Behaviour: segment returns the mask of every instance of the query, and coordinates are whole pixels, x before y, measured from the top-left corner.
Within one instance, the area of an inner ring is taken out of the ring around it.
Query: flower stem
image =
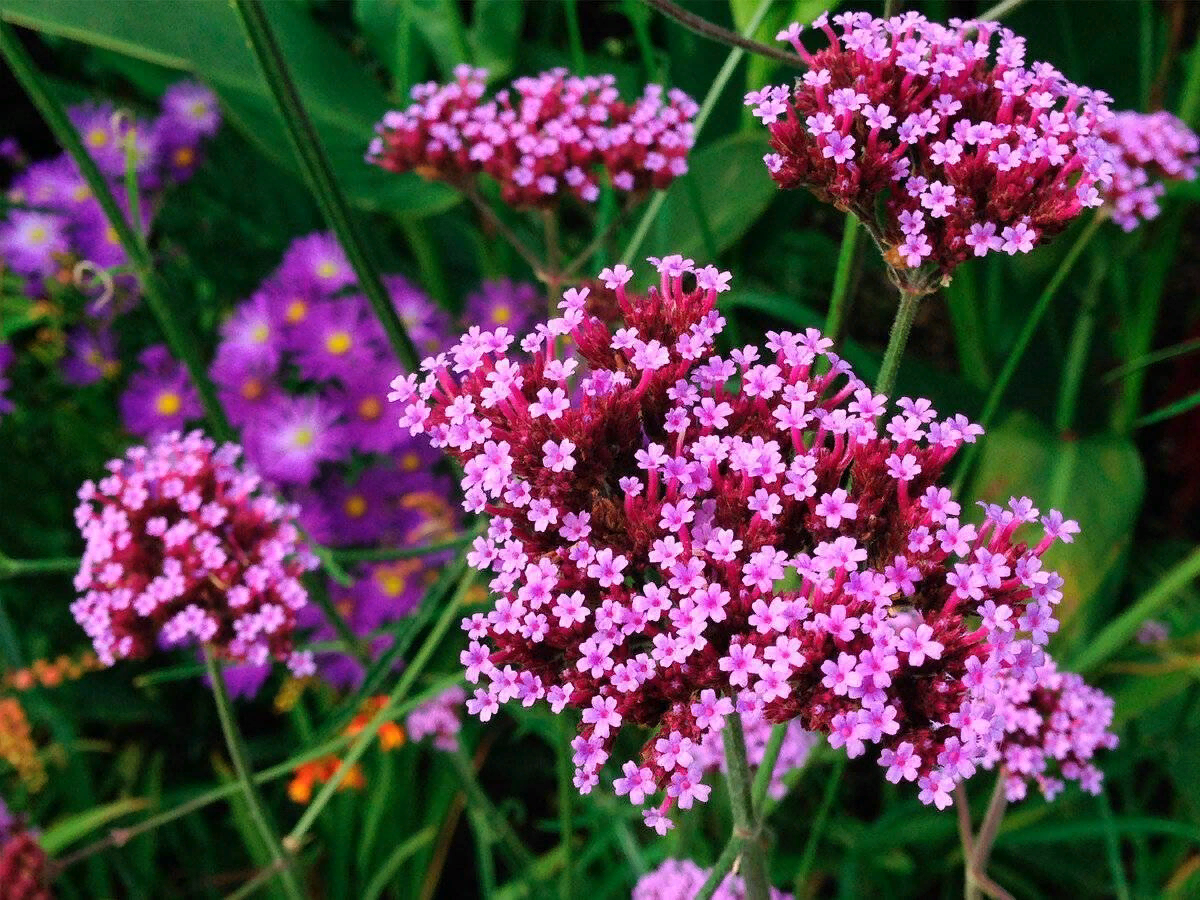
[[[717,889],[737,861],[741,847],[741,842],[735,836],[730,839],[710,871],[709,876],[694,897],[693,900],[711,900]]]
[[[740,715],[735,712],[727,718],[722,734],[727,765],[727,780],[733,815],[734,836],[737,840],[746,900],[769,900],[770,886],[761,831],[761,822],[756,816],[752,796],[752,785],[746,750],[745,738]]]
[[[1054,421],[1056,431],[1061,435],[1069,431],[1073,425],[1095,326],[1095,313],[1103,277],[1107,270],[1107,259],[1100,256],[1086,290],[1070,340],[1066,357]]]
[[[853,213],[847,211],[829,307],[823,330],[826,337],[837,343],[844,323],[849,283],[857,248],[859,234],[858,219]]]
[[[47,88],[30,57],[11,26],[0,21],[0,52],[56,139],[76,165],[111,226],[142,285],[147,304],[163,332],[171,351],[184,365],[199,395],[213,437],[223,442],[233,437],[233,431],[219,402],[215,387],[208,377],[190,333],[175,317],[162,280],[155,270],[149,251],[117,203],[112,188],[86,149],[60,102]]]
[[[448,754],[468,802],[468,808],[477,814],[484,844],[498,843],[503,847],[514,869],[530,878],[536,861],[533,854],[526,848],[503,815],[492,802],[480,784],[472,761],[461,747]]]
[[[754,40],[747,35],[738,34],[690,12],[670,0],[644,0],[648,5],[700,36],[779,62],[805,69],[807,65],[799,55]],[[749,34],[753,34],[753,30],[749,30]]]
[[[909,337],[916,313],[923,295],[917,292],[901,291],[899,304],[891,328],[888,342],[874,389],[876,393],[889,395],[894,387],[899,368]]]
[[[1038,298],[1011,350],[986,399],[978,421],[985,429],[990,425],[1011,380],[1053,298],[1070,273],[1082,252],[1106,217],[1102,212],[1097,212],[1080,233]],[[952,491],[957,494],[963,485],[981,445],[977,442],[967,446],[957,470],[952,486]]]
[[[0,580],[41,575],[64,575],[76,572],[81,564],[78,557],[63,557],[36,559],[13,559],[0,552]]]
[[[233,766],[251,817],[277,867],[287,897],[303,900],[304,894],[293,870],[293,862],[278,835],[271,820],[270,815],[254,783],[245,745],[235,720],[228,692],[220,665],[214,657],[210,648],[205,647],[204,656],[222,729]]]
[[[964,894],[965,900],[979,900],[983,894],[999,900],[1011,900],[1010,895],[985,874],[993,845],[1007,805],[1007,799],[1004,785],[1006,774],[1002,768],[998,772],[996,782],[979,832],[969,844],[970,853],[966,858],[966,885]],[[955,800],[957,805],[961,794],[964,803],[960,808],[960,830],[962,826],[961,819],[965,805],[965,791],[956,790]],[[967,815],[967,827],[969,833],[969,811]],[[968,848],[968,844],[964,844],[964,853]]]
[[[741,46],[735,46],[731,50],[709,89],[694,121],[694,134],[697,138],[734,72],[746,51]],[[644,241],[654,220],[665,201],[666,190],[655,192],[641,218],[621,258],[621,263],[630,264]],[[761,0],[742,33],[743,37],[750,37],[756,32],[771,7],[772,0]]]
[[[788,722],[783,722],[773,726],[760,763],[755,774],[752,791],[753,807],[756,815],[765,818],[765,804],[771,783],[774,770],[788,730]]]
[[[836,797],[847,762],[847,756],[839,754],[826,786],[826,790],[809,834],[795,880],[795,894],[800,895],[805,894],[807,884],[833,803]]]
[[[416,558],[460,549],[469,544],[474,538],[473,534],[434,543],[412,547],[390,547],[332,550],[331,555],[337,560],[344,563],[379,562]]]
[[[360,288],[367,297],[399,361],[410,371],[417,371],[419,357],[359,233],[345,197],[338,184],[320,137],[304,106],[275,37],[261,0],[231,0],[234,10],[242,24],[260,72],[275,101],[304,176],[327,222],[334,232],[354,271]]]
[[[560,733],[556,748],[558,787],[558,812],[560,839],[560,845],[562,849],[563,870],[560,876],[559,891],[562,900],[570,900],[573,896],[572,871],[572,846],[573,830],[572,815],[574,787],[572,781],[572,769],[569,740],[572,729],[565,719],[560,719],[559,726]]]
[[[364,753],[381,725],[388,720],[393,709],[407,694],[430,660],[438,645],[459,612],[463,598],[474,582],[474,571],[468,569],[422,645],[399,679],[384,705],[371,719],[350,745],[338,768],[316,796],[287,837],[290,843],[297,844],[309,830],[353,766]]]

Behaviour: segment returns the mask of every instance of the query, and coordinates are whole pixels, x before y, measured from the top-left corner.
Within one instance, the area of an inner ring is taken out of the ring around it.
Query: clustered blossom
[[[1004,735],[999,745],[991,750],[982,763],[987,770],[999,764],[1004,774],[1007,800],[1014,802],[1025,798],[1030,780],[1034,782],[1047,800],[1052,800],[1063,790],[1065,780],[1077,781],[1083,790],[1094,795],[1100,792],[1103,775],[1091,761],[1096,749],[1114,749],[1117,744],[1117,737],[1108,730],[1113,718],[1113,700],[1106,695],[1089,686],[1077,674],[1060,672],[1052,660],[1048,659],[1044,664],[1030,671],[1006,672],[997,693],[997,707],[1003,723]]]
[[[52,894],[49,888],[48,859],[45,852],[37,842],[36,835],[25,827],[18,817],[11,814],[4,802],[0,799],[0,900],[51,900]]]
[[[434,471],[438,456],[425,441],[400,433],[387,413],[388,381],[394,358],[384,332],[358,288],[350,263],[332,234],[316,233],[295,239],[276,270],[225,321],[211,373],[224,408],[241,434],[247,460],[277,487],[282,498],[299,506],[298,521],[313,539],[328,546],[383,547],[419,546],[452,537],[457,522],[449,497],[452,481]],[[350,587],[328,583],[330,597],[356,635],[368,639],[373,655],[387,649],[392,639],[372,634],[388,623],[410,614],[448,553],[355,566]],[[158,346],[146,350],[120,401],[125,428],[146,439],[181,428],[201,415],[200,404],[182,366]],[[505,280],[485,283],[467,298],[461,325],[491,327],[495,322],[530,323],[546,306],[534,285]],[[426,352],[435,352],[448,342],[453,322],[418,288],[399,274],[383,279],[413,341]],[[364,672],[359,660],[337,651],[316,654],[319,676],[340,688],[358,683]],[[256,692],[271,670],[266,665],[237,667],[227,673],[231,691],[240,696]],[[299,610],[297,626],[316,640],[334,640],[339,636],[318,605]]]
[[[994,751],[1004,732],[996,695],[1005,682],[1042,666],[1063,581],[1040,558],[1057,538],[1068,542],[1079,528],[1054,511],[1040,517],[1043,533],[1022,539],[1040,516],[1027,497],[984,509],[980,525],[965,522],[960,506],[936,480],[957,449],[983,432],[960,415],[940,420],[928,401],[902,398],[894,415],[817,333],[769,332],[765,349],[747,345],[720,357],[712,348],[725,323],[715,306],[731,275],[673,256],[656,261],[661,283],[640,297],[626,291],[633,271],[622,265],[601,272],[601,287],[565,292],[560,315],[519,342],[529,361],[509,354],[515,339],[506,329],[469,331],[449,352],[426,360],[424,376],[398,376],[392,383],[402,426],[447,449],[463,463],[466,509],[491,515],[490,529],[473,544],[468,563],[492,571],[493,608],[463,620],[470,644],[461,657],[475,690],[467,709],[486,722],[508,700],[582,711],[574,742],[575,784],[586,794],[597,782],[623,724],[654,729],[638,760],[623,761],[613,787],[639,806],[662,792],[643,816],[660,833],[671,826],[667,812],[708,798],[697,750],[734,711],[775,723],[794,720],[857,758],[873,744],[890,781],[918,781],[921,801],[946,807],[952,789]],[[603,322],[593,313],[619,308],[623,322]],[[577,355],[560,356],[566,334]]]
[[[296,511],[260,489],[260,477],[237,466],[242,450],[232,443],[218,447],[198,431],[185,435],[170,433],[150,447],[136,447],[106,465],[108,476],[81,486],[75,518],[86,544],[75,587],[82,595],[70,609],[91,640],[101,662],[111,666],[117,659],[142,658],[158,647],[207,644],[229,659],[261,665],[270,659],[285,660],[296,676],[313,673],[312,653],[292,649],[298,611],[304,609],[309,597],[299,577],[318,563],[302,542],[293,521]]]
[[[642,876],[633,889],[631,900],[691,900],[698,895],[710,875],[710,870],[702,868],[691,860],[666,859],[658,868]],[[712,895],[715,900],[745,900],[746,892],[742,877],[731,873],[725,877]],[[770,900],[792,900],[792,895],[771,887]]]
[[[19,171],[5,193],[12,204],[0,217],[0,262],[25,280],[25,292],[33,299],[59,295],[81,261],[99,270],[112,270],[128,263],[115,231],[72,159],[66,153],[30,164]],[[141,121],[107,103],[84,103],[67,111],[84,145],[105,177],[125,215],[130,218],[127,179],[127,143],[132,135],[140,221],[134,225],[148,235],[168,187],[189,179],[202,160],[203,145],[220,127],[220,112],[215,95],[201,84],[181,81],[165,91],[159,115],[151,121]],[[118,368],[110,329],[115,315],[128,309],[140,295],[140,287],[133,275],[110,273],[107,277],[113,290],[100,292],[104,302],[90,303],[80,316],[70,316],[63,373],[73,384],[84,385],[115,375]],[[17,152],[15,159],[24,167],[24,155]]]
[[[416,742],[430,736],[434,746],[442,751],[453,752],[458,748],[458,735],[461,729],[461,710],[467,698],[465,691],[460,687],[454,686],[416,709],[406,718],[406,727],[410,741]]]
[[[1101,131],[1102,137],[1115,147],[1112,184],[1104,193],[1104,201],[1111,210],[1113,220],[1129,233],[1142,222],[1156,218],[1160,211],[1158,200],[1165,191],[1164,180],[1195,180],[1200,160],[1200,138],[1178,118],[1165,110],[1147,114],[1130,111],[1121,111],[1112,116]]]
[[[553,206],[563,194],[591,204],[599,198],[601,170],[615,190],[626,193],[660,189],[687,171],[687,155],[693,145],[696,103],[682,91],[648,84],[641,97],[629,104],[621,100],[612,75],[574,76],[560,68],[518,79],[491,99],[485,99],[487,71],[463,65],[455,69],[455,81],[445,85],[430,82],[413,87],[408,109],[386,113],[368,150],[367,160],[393,172],[411,171],[459,186],[467,186],[481,172],[498,182],[504,203],[517,208]]]
[[[1025,63],[1025,40],[995,23],[953,20],[945,27],[912,12],[885,20],[866,13],[843,13],[832,18],[842,31],[838,36],[824,14],[812,24],[829,36],[829,47],[811,54],[799,40],[803,27],[795,23],[777,36],[790,42],[810,68],[794,85],[768,86],[746,95],[746,102],[770,132],[773,151],[764,158],[772,177],[783,188],[807,188],[820,199],[857,214],[884,250],[886,260],[908,290],[927,291],[965,260],[992,252],[1025,253],[1059,232],[1085,208],[1099,206],[1112,177],[1111,150],[1099,133],[1109,115],[1106,94],[1070,83],[1048,62]]]

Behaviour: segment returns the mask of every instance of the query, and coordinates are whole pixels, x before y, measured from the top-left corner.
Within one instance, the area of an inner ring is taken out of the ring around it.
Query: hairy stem
[[[874,389],[876,393],[890,395],[894,387],[901,360],[905,351],[916,313],[923,295],[917,292],[901,291],[899,304],[890,330],[888,342]]]
[[[807,68],[807,63],[798,55],[752,39],[720,26],[704,18],[690,12],[670,0],[644,0],[647,5],[657,10],[700,36],[779,62],[798,68]]]
[[[850,279],[855,258],[859,234],[858,219],[852,212],[847,212],[841,242],[829,308],[824,326],[824,336],[837,343],[844,324]]]
[[[740,715],[735,712],[727,718],[722,734],[727,765],[727,780],[733,815],[734,836],[739,844],[740,870],[744,881],[746,900],[769,900],[770,886],[761,831],[761,822],[756,815],[752,798],[752,782],[747,758],[745,739]]]

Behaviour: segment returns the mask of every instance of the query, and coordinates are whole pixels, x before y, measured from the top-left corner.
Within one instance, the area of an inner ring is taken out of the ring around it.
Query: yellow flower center
[[[119,361],[113,360],[104,360],[102,370],[103,376],[110,379],[116,377],[120,371],[120,365]]]
[[[352,345],[352,339],[349,333],[344,331],[336,331],[327,336],[325,343],[326,349],[331,353],[335,355],[342,355],[349,351]]]
[[[37,245],[45,243],[48,238],[48,231],[44,226],[38,225],[30,229],[27,236],[30,243]]]
[[[317,265],[316,271],[319,277],[326,279],[334,277],[339,271],[339,267],[336,262],[328,261],[324,261]]]
[[[252,329],[250,336],[252,341],[259,344],[266,343],[270,335],[270,330],[268,325],[264,323],[260,323]]]
[[[417,471],[420,467],[421,463],[419,456],[415,453],[409,452],[404,455],[401,460],[401,466],[404,471],[411,472]]]
[[[286,319],[291,324],[295,324],[303,320],[307,314],[307,304],[302,299],[296,299],[289,304],[286,311]]]
[[[114,227],[107,224],[105,232],[105,237],[109,244],[115,245],[119,244],[119,237]]]
[[[182,404],[181,398],[177,393],[168,391],[159,394],[156,399],[155,404],[155,410],[159,415],[166,416],[171,416],[176,414],[180,411]]]
[[[206,117],[208,113],[208,107],[204,102],[196,101],[189,106],[189,114],[196,119],[202,119]]]
[[[367,512],[367,500],[360,494],[352,494],[345,499],[344,506],[344,510],[349,517],[353,518],[360,518]]]
[[[396,597],[403,593],[406,587],[406,580],[401,573],[393,569],[379,569],[377,573],[376,577],[379,584],[384,593],[390,597]]]
[[[373,421],[378,419],[382,412],[382,405],[378,398],[374,396],[366,396],[359,403],[357,409],[359,415],[363,420]]]
[[[301,427],[294,432],[292,440],[293,445],[298,448],[302,448],[307,447],[313,443],[315,435],[312,429],[308,427]]]
[[[175,165],[181,168],[185,168],[191,166],[195,159],[195,154],[191,147],[180,147],[174,152],[173,159]]]
[[[492,319],[495,324],[506,324],[511,320],[512,316],[511,308],[506,305],[498,305],[492,312]]]
[[[104,128],[96,127],[89,131],[87,135],[87,143],[92,147],[97,148],[101,148],[107,145],[109,140],[109,134]]]
[[[72,192],[72,198],[77,201],[81,202],[87,199],[91,196],[91,192],[87,185],[81,184],[75,187]]]

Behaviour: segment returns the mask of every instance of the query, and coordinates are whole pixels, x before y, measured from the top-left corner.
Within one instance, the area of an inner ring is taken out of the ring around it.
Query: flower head
[[[181,430],[187,422],[200,418],[202,411],[198,393],[190,381],[184,366],[172,358],[168,349],[163,345],[153,345],[139,355],[140,370],[133,375],[120,399],[120,410],[123,423],[127,430],[141,438],[151,440],[169,432]]]
[[[958,448],[983,432],[960,415],[940,420],[928,401],[903,398],[886,422],[886,400],[859,381],[818,332],[769,332],[765,350],[744,346],[724,358],[712,350],[725,322],[714,305],[729,276],[675,256],[657,261],[661,284],[635,298],[616,277],[611,296],[569,291],[547,333],[569,335],[578,355],[560,360],[556,343],[529,336],[521,344],[533,359],[515,361],[507,332],[470,332],[449,353],[424,362],[425,378],[397,379],[401,426],[447,449],[462,462],[466,509],[492,514],[491,528],[473,547],[468,563],[492,572],[493,608],[463,621],[473,644],[467,674],[478,684],[467,708],[485,719],[511,699],[583,711],[575,747],[576,781],[586,791],[596,781],[622,725],[644,725],[655,734],[616,786],[638,803],[660,790],[666,796],[647,813],[649,825],[665,831],[671,806],[703,802],[701,759],[731,708],[767,723],[793,721],[858,757],[871,745],[896,779],[929,779],[925,802],[950,802],[946,790],[995,750],[999,731],[992,695],[1003,673],[1041,666],[1063,580],[1042,567],[1041,556],[1057,537],[1069,537],[1075,526],[1048,514],[1045,539],[1025,543],[1039,515],[1026,497],[985,509],[982,523],[967,523],[939,476]],[[573,372],[564,391],[556,376],[568,360]],[[574,466],[553,465],[568,442]],[[620,310],[621,321],[602,321],[596,310]]]
[[[231,659],[260,665],[269,659],[286,660],[294,672],[305,675],[311,668],[310,654],[293,652],[292,639],[297,613],[307,605],[307,593],[298,578],[318,563],[301,542],[293,520],[296,511],[261,491],[258,477],[237,467],[241,449],[229,443],[219,448],[197,431],[184,436],[171,432],[149,447],[136,447],[106,465],[108,474],[97,482],[84,482],[75,516],[87,546],[74,584],[82,596],[72,606],[72,612],[93,642],[100,661],[109,666],[117,659],[146,657],[156,646],[210,645]]]
[[[1058,233],[1085,208],[1097,206],[1112,177],[1112,151],[1099,133],[1109,116],[1105,94],[1072,84],[1049,64],[1025,61],[1024,40],[996,23],[953,20],[945,27],[914,13],[885,20],[862,12],[834,16],[840,35],[823,17],[820,26],[830,46],[811,54],[800,41],[798,28],[781,32],[810,66],[794,87],[768,88],[748,94],[745,101],[768,126],[774,152],[766,159],[771,176],[782,188],[807,188],[819,198],[856,213],[886,250],[885,258],[907,290],[927,292],[966,259],[991,252],[1024,253]],[[1012,239],[980,241],[980,229],[993,236],[1018,228]]]
[[[412,88],[412,103],[406,110],[389,112],[380,123],[366,158],[391,172],[416,171],[427,176],[463,186],[482,172],[499,182],[504,201],[514,207],[550,207],[566,194],[590,204],[599,198],[598,170],[603,170],[614,189],[626,193],[664,187],[687,170],[687,156],[694,139],[692,121],[698,107],[684,92],[650,84],[632,104],[620,100],[614,75],[571,76],[562,68],[519,79],[490,99],[485,99],[487,70],[459,66],[451,84],[425,83]]]
[[[1125,231],[1132,231],[1141,222],[1155,218],[1159,212],[1158,200],[1165,191],[1164,181],[1174,180],[1189,181],[1195,179],[1200,161],[1200,138],[1178,118],[1162,110],[1149,114],[1127,111],[1118,112],[1110,118],[1101,132],[1102,137],[1116,148],[1112,184],[1102,193],[1106,206],[1111,209],[1113,218]]]
[[[632,900],[688,900],[697,896],[709,877],[710,870],[702,868],[691,860],[668,858],[655,869],[642,876],[633,889]],[[738,874],[728,874],[712,894],[713,900],[745,900],[746,895],[743,880]],[[792,895],[771,887],[770,900],[791,900]]]

